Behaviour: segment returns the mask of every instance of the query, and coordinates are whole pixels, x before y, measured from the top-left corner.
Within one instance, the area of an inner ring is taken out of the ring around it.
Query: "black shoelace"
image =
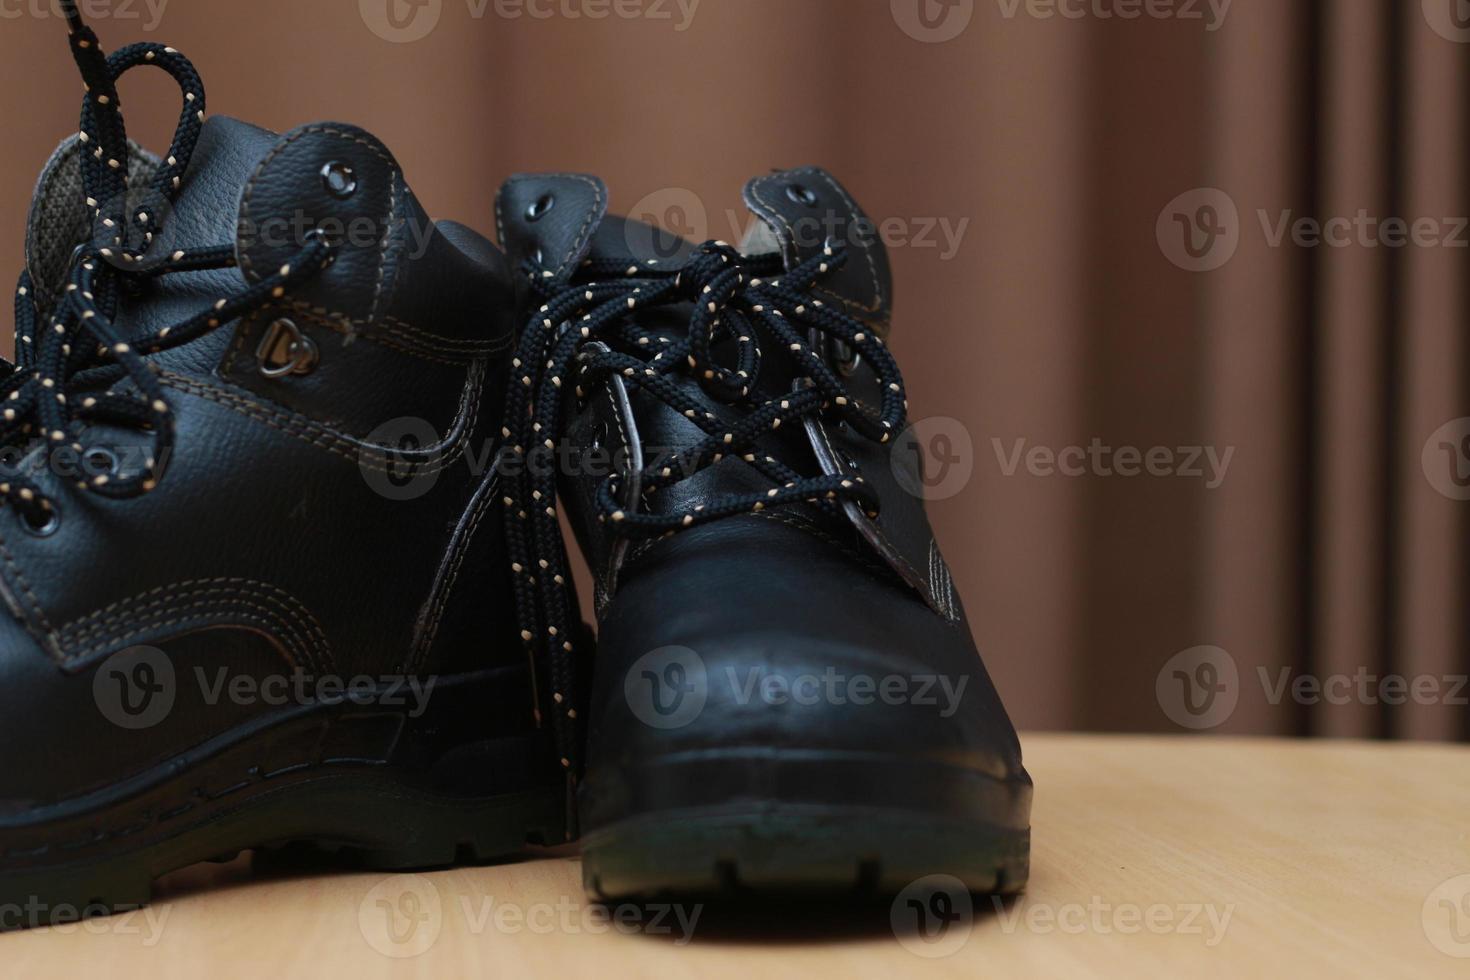
[[[513,363],[502,434],[515,465],[503,467],[507,533],[521,634],[534,669],[540,656],[548,662],[561,764],[574,783],[580,762],[573,627],[578,620],[567,589],[567,559],[556,511],[557,476],[552,467],[526,466],[528,446],[555,452],[568,394],[581,398],[612,375],[685,415],[706,437],[640,474],[640,495],[654,494],[732,456],[742,459],[774,484],[767,492],[720,496],[683,513],[651,513],[623,500],[624,476],[615,472],[601,482],[596,497],[598,519],[623,536],[648,539],[740,514],[804,501],[835,513],[842,501],[853,501],[874,517],[880,502],[859,475],[803,476],[783,462],[754,449],[763,435],[818,414],[843,421],[864,437],[884,444],[904,427],[907,407],[901,375],[895,360],[870,327],[812,295],[815,283],[847,262],[846,249],[834,243],[787,273],[780,255],[743,256],[722,242],[709,242],[676,269],[624,259],[595,259],[584,264],[571,284],[553,286],[543,269],[526,267],[541,306],[525,328]],[[848,346],[866,360],[882,383],[882,403],[874,412],[854,399],[811,340],[811,331]],[[759,393],[763,339],[781,346],[799,381],[790,392],[769,397]],[[639,323],[638,312],[692,302],[694,308],[686,336],[668,337]],[[728,413],[715,414],[672,376],[689,373]],[[721,365],[711,353],[717,349],[732,352]]]
[[[164,389],[146,356],[190,342],[281,296],[331,263],[330,248],[323,239],[309,239],[297,256],[273,275],[217,302],[182,322],[137,336],[123,336],[113,321],[124,293],[144,280],[174,273],[234,267],[236,263],[234,244],[170,251],[155,247],[164,218],[177,195],[203,125],[206,101],[202,81],[189,61],[172,48],[148,43],[131,45],[108,56],[101,50],[96,34],[84,24],[73,0],[63,0],[72,52],[86,86],[79,137],[83,185],[94,220],[93,240],[75,249],[61,295],[38,297],[29,273],[22,273],[16,297],[16,361],[0,385],[0,445],[16,445],[38,437],[50,447],[86,452],[80,440],[89,425],[123,426],[149,432],[150,444],[136,473],[99,473],[79,481],[78,487],[112,498],[130,498],[154,489],[163,472],[174,442],[174,420]],[[170,149],[146,187],[129,194],[129,145],[116,87],[121,75],[138,66],[158,67],[174,78],[183,93],[183,109]],[[0,499],[18,507],[28,524],[38,528],[55,522],[56,506],[33,480],[18,470],[0,479]],[[42,304],[54,305],[43,323]],[[136,392],[114,390],[127,381]]]

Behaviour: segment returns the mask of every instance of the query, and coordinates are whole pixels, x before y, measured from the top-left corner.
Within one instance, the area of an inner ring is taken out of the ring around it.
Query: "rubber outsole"
[[[590,773],[582,788],[584,884],[594,898],[616,901],[674,897],[722,900],[752,896],[767,900],[797,894],[863,900],[895,895],[925,876],[948,875],[975,894],[1010,895],[1022,889],[1029,875],[1029,818],[1033,787],[1024,769],[958,765],[946,759],[863,749],[755,745],[685,749]]]
[[[590,896],[605,902],[640,901],[670,897],[722,901],[815,894],[861,901],[895,895],[928,875],[951,875],[976,894],[1010,895],[1021,891],[1029,876],[1029,831],[1001,829],[896,809],[773,803],[656,814],[625,821],[589,833],[583,840],[583,882]]]
[[[441,681],[426,712],[418,716],[344,700],[292,711],[231,732],[99,793],[0,819],[0,931],[70,922],[140,907],[149,901],[157,878],[190,865],[257,849],[309,848],[350,867],[386,870],[422,869],[516,857],[532,845],[563,843],[568,833],[566,792],[543,733],[514,730],[525,704],[503,674],[490,673]]]
[[[422,799],[362,776],[342,776],[253,802],[240,810],[150,845],[87,864],[0,875],[0,931],[66,923],[140,908],[151,901],[154,882],[163,875],[204,861],[227,860],[246,850],[309,848],[346,867],[388,871],[429,869],[467,863],[485,863],[519,856],[530,845],[561,843],[565,801],[553,790],[477,802]],[[364,826],[365,815],[377,826]]]

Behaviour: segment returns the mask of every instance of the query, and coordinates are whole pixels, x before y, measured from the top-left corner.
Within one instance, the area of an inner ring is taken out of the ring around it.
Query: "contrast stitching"
[[[506,232],[504,216],[504,199],[506,190],[513,181],[507,181],[496,194],[494,205],[498,241],[503,250],[508,248],[509,244]]]
[[[570,249],[563,255],[554,272],[554,276],[559,278],[587,243],[605,209],[604,189],[601,183],[581,174],[567,173],[548,173],[524,177],[512,178],[505,186],[522,183],[532,183],[550,178],[554,178],[578,181],[591,187],[594,198],[593,206],[573,240]],[[504,193],[497,194],[496,207],[497,229],[502,246],[509,245],[505,224],[503,203]]]
[[[380,447],[353,439],[299,414],[274,407],[225,389],[199,383],[183,375],[168,371],[160,372],[159,379],[165,385],[230,408],[313,446],[354,461],[365,467],[381,472],[408,462],[420,467],[423,475],[441,472],[456,462],[462,456],[477,414],[485,379],[485,361],[476,361],[469,366],[466,385],[454,425],[456,431],[453,441],[413,453],[402,450],[389,455]]]
[[[54,636],[54,629],[41,606],[39,600],[12,554],[1,538],[0,540],[0,553],[11,576],[19,586],[26,599],[30,603],[32,612],[35,616],[39,624],[47,634]]]
[[[323,133],[356,143],[366,148],[391,168],[395,175],[399,172],[393,162],[379,146],[357,134],[353,134],[328,126],[308,126],[290,134],[278,143],[261,162],[248,180],[242,197],[241,218],[248,221],[257,182],[272,162],[295,142],[308,135]],[[256,275],[248,250],[241,250],[239,257],[242,268],[250,275]]]
[[[613,594],[622,567],[638,553],[637,549],[620,548],[615,540],[605,568],[600,576],[602,589],[609,597]],[[625,455],[630,466],[638,465],[641,472],[641,460],[636,463],[632,458],[632,444],[631,439],[624,425],[621,407],[615,394],[616,382],[610,379],[604,386],[612,416],[617,427]]]
[[[383,299],[385,279],[388,262],[389,246],[397,230],[395,226],[402,220],[398,217],[400,172],[384,155],[378,155],[388,163],[390,170],[389,184],[390,188],[390,210],[380,247],[373,302],[371,308],[370,319],[375,320],[379,314]]]
[[[86,647],[63,655],[63,664],[86,660],[121,646],[139,636],[187,623],[203,627],[248,624],[262,628],[267,636],[278,643],[282,654],[293,667],[307,667],[318,673],[324,672],[322,666],[310,654],[309,648],[304,646],[292,623],[282,617],[277,609],[243,596],[231,602],[215,607],[190,607],[182,614],[137,625],[97,641]]]
[[[866,568],[880,571],[884,570],[884,566],[821,528],[814,522],[790,512],[774,511],[767,510],[746,515],[747,516],[777,521],[798,530],[809,533],[839,550]]]
[[[894,544],[877,521],[868,518],[867,524],[888,549],[884,557],[903,566],[914,580],[923,581],[923,579]],[[820,421],[815,421],[814,426],[829,454],[835,459],[837,454],[830,440],[830,436]],[[933,595],[932,586],[926,598],[938,605],[940,601]]]
[[[869,246],[861,249],[868,266],[873,285],[875,300],[873,306],[862,306],[861,308],[875,313],[883,309],[885,302],[885,297],[873,255],[873,247]],[[844,200],[851,215],[855,216],[860,212],[857,204],[843,188],[829,174],[816,168],[806,168],[796,172],[813,176],[823,181]]]
[[[583,175],[571,174],[559,174],[558,176],[582,182],[592,188],[594,196],[594,204],[574,239],[571,247],[563,258],[555,274],[560,277],[590,239],[591,234],[604,211],[605,205],[602,187],[596,182]]]
[[[353,336],[422,359],[452,366],[460,366],[503,350],[510,343],[482,343],[473,347],[457,348],[444,348],[410,334],[401,335],[391,330],[379,330],[375,325],[335,318],[330,314],[323,314],[314,309],[299,307],[292,311],[300,319],[340,334]],[[366,329],[360,331],[354,328],[362,324]]]
[[[824,295],[847,307],[864,311],[871,314],[877,314],[883,310],[883,292],[880,286],[875,262],[868,247],[863,249],[874,285],[875,302],[870,305],[853,300],[821,287],[814,287],[813,292]],[[785,245],[795,251],[795,230],[783,213],[761,194],[766,187],[779,180],[779,176],[756,180],[751,187],[751,193],[764,210],[765,216],[778,221],[785,230]],[[823,172],[816,168],[805,168],[786,172],[790,174],[819,176],[839,193],[855,215],[858,211],[855,202]],[[887,318],[880,318],[880,322],[887,326]]]
[[[73,620],[61,628],[61,634],[76,634],[73,639],[83,639],[99,629],[97,622],[118,618],[123,609],[132,615],[166,604],[183,595],[203,596],[221,594],[230,595],[241,589],[279,603],[293,612],[301,626],[323,647],[327,646],[325,631],[310,610],[290,593],[268,582],[240,577],[216,577],[207,579],[190,579],[155,588],[114,602],[93,612]]]
[[[88,644],[82,651],[64,655],[67,661],[80,659],[95,651],[116,643],[122,638],[192,619],[211,612],[224,612],[235,605],[273,616],[289,635],[280,638],[291,642],[296,658],[320,671],[332,662],[330,646],[320,623],[306,606],[289,593],[269,583],[243,578],[220,577],[211,579],[188,580],[156,588],[122,600],[73,621],[59,630],[56,638],[65,646]],[[144,626],[135,626],[121,634],[98,639],[99,635],[127,620],[147,616],[163,608],[176,617],[170,620],[158,619]]]
[[[486,354],[505,349],[514,339],[510,337],[487,341],[447,337],[421,328],[390,315],[384,315],[373,321],[352,317],[345,313],[301,300],[294,300],[289,304],[293,310],[328,320],[343,327],[363,327],[362,336],[369,336],[368,330],[386,333],[402,333],[427,348],[446,353]]]
[[[935,552],[937,567],[942,577],[945,594],[945,604],[947,616],[951,621],[956,621],[959,617],[959,610],[955,599],[952,573],[939,548],[936,540],[931,539],[931,549]]]
[[[499,476],[496,472],[480,487],[478,500],[474,503],[470,519],[464,530],[454,543],[450,563],[433,600],[430,616],[423,635],[415,646],[410,665],[411,669],[416,670],[431,650],[439,629],[443,614],[458,578],[459,573],[483,518],[495,496]]]

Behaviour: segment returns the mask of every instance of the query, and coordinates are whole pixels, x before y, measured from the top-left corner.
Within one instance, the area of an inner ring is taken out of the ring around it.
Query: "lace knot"
[[[710,241],[702,244],[692,253],[675,276],[675,287],[677,295],[681,298],[693,301],[711,292],[716,283],[729,278],[731,273],[738,279],[743,279],[742,257],[732,246],[722,241]]]
[[[766,439],[784,427],[829,413],[864,437],[883,443],[902,425],[907,410],[898,366],[872,329],[836,306],[825,306],[812,295],[814,282],[844,265],[848,255],[839,243],[788,270],[781,254],[742,255],[725,242],[705,242],[678,269],[650,266],[630,257],[599,257],[585,262],[573,282],[537,290],[543,302],[522,333],[504,413],[508,446],[556,445],[568,418],[569,392],[583,400],[595,384],[614,378],[641,402],[652,400],[683,416],[702,434],[652,467],[640,467],[637,499],[626,499],[627,475],[610,473],[594,492],[595,516],[610,533],[629,538],[656,538],[720,520],[790,505],[807,505],[834,516],[849,503],[876,517],[878,497],[857,472],[804,474],[776,456],[781,450]],[[580,759],[575,663],[570,644],[553,638],[569,635],[575,612],[565,586],[568,562],[555,509],[544,505],[558,494],[555,470],[520,466],[503,473],[507,544],[523,637],[532,664],[546,660],[551,714],[565,767],[574,772]],[[643,507],[661,491],[727,460],[738,460],[770,483],[768,490],[715,493],[678,509]],[[839,342],[862,357],[881,385],[881,405],[863,406],[826,362],[828,341]],[[761,384],[763,342],[787,368],[779,385]],[[665,317],[644,318],[646,310],[689,316],[687,331],[667,329]],[[547,281],[537,268],[527,267],[533,283]],[[574,370],[575,387],[562,382]]]
[[[138,294],[145,279],[175,273],[234,267],[234,243],[197,248],[155,248],[203,128],[205,97],[202,82],[189,60],[172,48],[150,43],[132,45],[105,55],[94,32],[84,24],[74,2],[63,0],[72,51],[86,87],[79,136],[83,188],[93,220],[92,239],[73,251],[63,291],[53,297],[38,296],[29,273],[23,273],[16,293],[17,361],[0,384],[0,445],[11,446],[37,436],[49,447],[85,452],[83,440],[92,428],[120,427],[144,431],[149,442],[134,469],[113,466],[77,480],[77,488],[113,498],[127,498],[154,490],[162,476],[174,444],[174,414],[157,369],[146,357],[190,342],[281,297],[300,282],[319,273],[331,261],[332,247],[321,240],[308,241],[298,256],[272,276],[225,297],[186,320],[135,336],[123,336],[114,320],[123,301]],[[184,109],[169,150],[143,188],[128,187],[129,142],[115,86],[123,74],[140,65],[162,69],[179,84]],[[0,498],[33,517],[55,514],[34,473],[0,473]]]

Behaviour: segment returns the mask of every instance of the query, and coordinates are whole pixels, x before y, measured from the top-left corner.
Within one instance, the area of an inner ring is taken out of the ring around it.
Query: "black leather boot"
[[[851,894],[894,893],[922,876],[948,873],[976,892],[1014,893],[1028,877],[1030,785],[1016,735],[979,657],[923,508],[920,447],[906,426],[903,381],[886,345],[892,289],[887,258],[870,222],[829,174],[812,168],[754,179],[745,190],[758,230],[741,252],[719,241],[696,246],[607,213],[603,183],[578,175],[520,176],[501,190],[498,217],[505,246],[529,280],[538,304],[522,337],[509,394],[505,506],[526,634],[553,659],[575,609],[557,584],[567,577],[553,500],[557,486],[595,577],[599,632],[581,809],[586,886],[603,899],[813,889]],[[556,682],[568,757],[580,722],[569,659]]]
[[[146,901],[155,876],[193,862],[261,845],[309,840],[377,867],[423,866],[519,852],[527,841],[564,839],[566,783],[551,741],[539,732],[531,676],[517,633],[491,464],[517,314],[514,282],[502,253],[469,230],[427,220],[387,149],[362,129],[323,122],[281,136],[226,118],[205,119],[204,88],[183,55],[156,44],[133,45],[107,57],[71,9],[71,45],[88,89],[80,134],[63,143],[41,177],[29,225],[28,267],[17,296],[17,362],[0,389],[5,470],[0,482],[0,679],[6,702],[0,716],[0,928],[46,923]],[[178,81],[185,101],[174,145],[160,158],[128,143],[114,82],[135,66],[160,67]]]

